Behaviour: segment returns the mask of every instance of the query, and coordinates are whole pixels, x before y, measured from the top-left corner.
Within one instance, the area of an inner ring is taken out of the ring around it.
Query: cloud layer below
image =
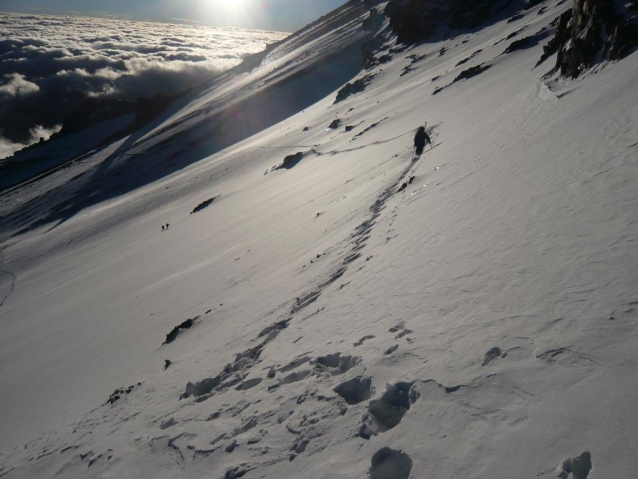
[[[130,100],[162,94],[177,93],[205,81],[218,72],[236,66],[246,55],[262,51],[266,45],[286,37],[284,33],[203,26],[163,24],[97,18],[0,13],[0,158],[8,156],[15,151],[56,131],[66,116],[88,98],[104,97]]]

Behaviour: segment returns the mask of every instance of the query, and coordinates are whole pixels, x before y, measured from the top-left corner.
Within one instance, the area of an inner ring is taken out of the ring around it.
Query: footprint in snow
[[[371,461],[371,466],[369,470],[369,475],[370,479],[408,479],[412,469],[413,463],[411,459],[406,453],[392,449],[388,447],[384,447],[374,454]]]

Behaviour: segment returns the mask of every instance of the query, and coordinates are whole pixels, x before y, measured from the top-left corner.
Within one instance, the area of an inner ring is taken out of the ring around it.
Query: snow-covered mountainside
[[[0,478],[362,478],[377,479],[543,477],[590,479],[634,477],[638,464],[634,432],[638,426],[638,255],[638,54],[629,45],[616,60],[602,54],[579,62],[576,79],[556,59],[589,35],[566,16],[573,2],[476,2],[488,9],[437,9],[436,31],[417,38],[404,34],[432,19],[396,13],[428,2],[353,1],[199,89],[177,99],[147,124],[9,189],[0,194],[2,249],[0,272]],[[415,131],[425,123],[433,144],[417,157],[412,146]]]

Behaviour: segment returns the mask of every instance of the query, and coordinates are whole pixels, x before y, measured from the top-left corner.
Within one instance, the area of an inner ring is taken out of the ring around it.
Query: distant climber
[[[414,144],[416,151],[416,155],[420,155],[423,153],[426,143],[430,145],[432,149],[433,146],[430,138],[426,131],[425,127],[421,126],[417,131],[414,140]]]
[[[166,231],[165,230],[165,226],[163,224],[162,226],[161,229],[162,227],[162,232]]]
[[[170,226],[170,225],[168,222],[166,225],[166,230],[168,230]]]

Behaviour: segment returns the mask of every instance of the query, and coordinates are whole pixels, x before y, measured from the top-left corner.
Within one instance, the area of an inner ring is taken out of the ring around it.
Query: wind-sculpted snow
[[[571,80],[552,70],[557,52],[536,66],[570,4],[545,0],[521,11],[503,11],[476,28],[408,47],[400,42],[378,2],[350,3],[211,82],[175,100],[142,127],[114,125],[128,131],[91,150],[0,194],[2,265],[0,279],[0,475],[4,479],[44,477],[226,478],[375,479],[536,477],[542,479],[630,478],[638,465],[632,433],[637,427],[638,266],[635,253],[638,205],[636,56],[601,64]],[[340,89],[372,74],[365,86],[334,104]],[[57,141],[30,149],[33,163]],[[433,145],[416,152],[423,127]],[[83,138],[99,125],[69,135],[67,141]],[[460,79],[436,96],[433,91]]]
[[[0,13],[0,128],[4,138],[0,137],[0,159],[11,153],[10,144],[15,149],[51,136],[33,130],[37,127],[48,130],[62,124],[66,116],[86,98],[105,97],[129,100],[161,94],[168,95],[180,92],[204,82],[217,73],[237,65],[248,55],[262,50],[266,45],[280,40],[287,35],[283,33],[200,26],[161,24],[119,20],[64,16],[31,15]]]

